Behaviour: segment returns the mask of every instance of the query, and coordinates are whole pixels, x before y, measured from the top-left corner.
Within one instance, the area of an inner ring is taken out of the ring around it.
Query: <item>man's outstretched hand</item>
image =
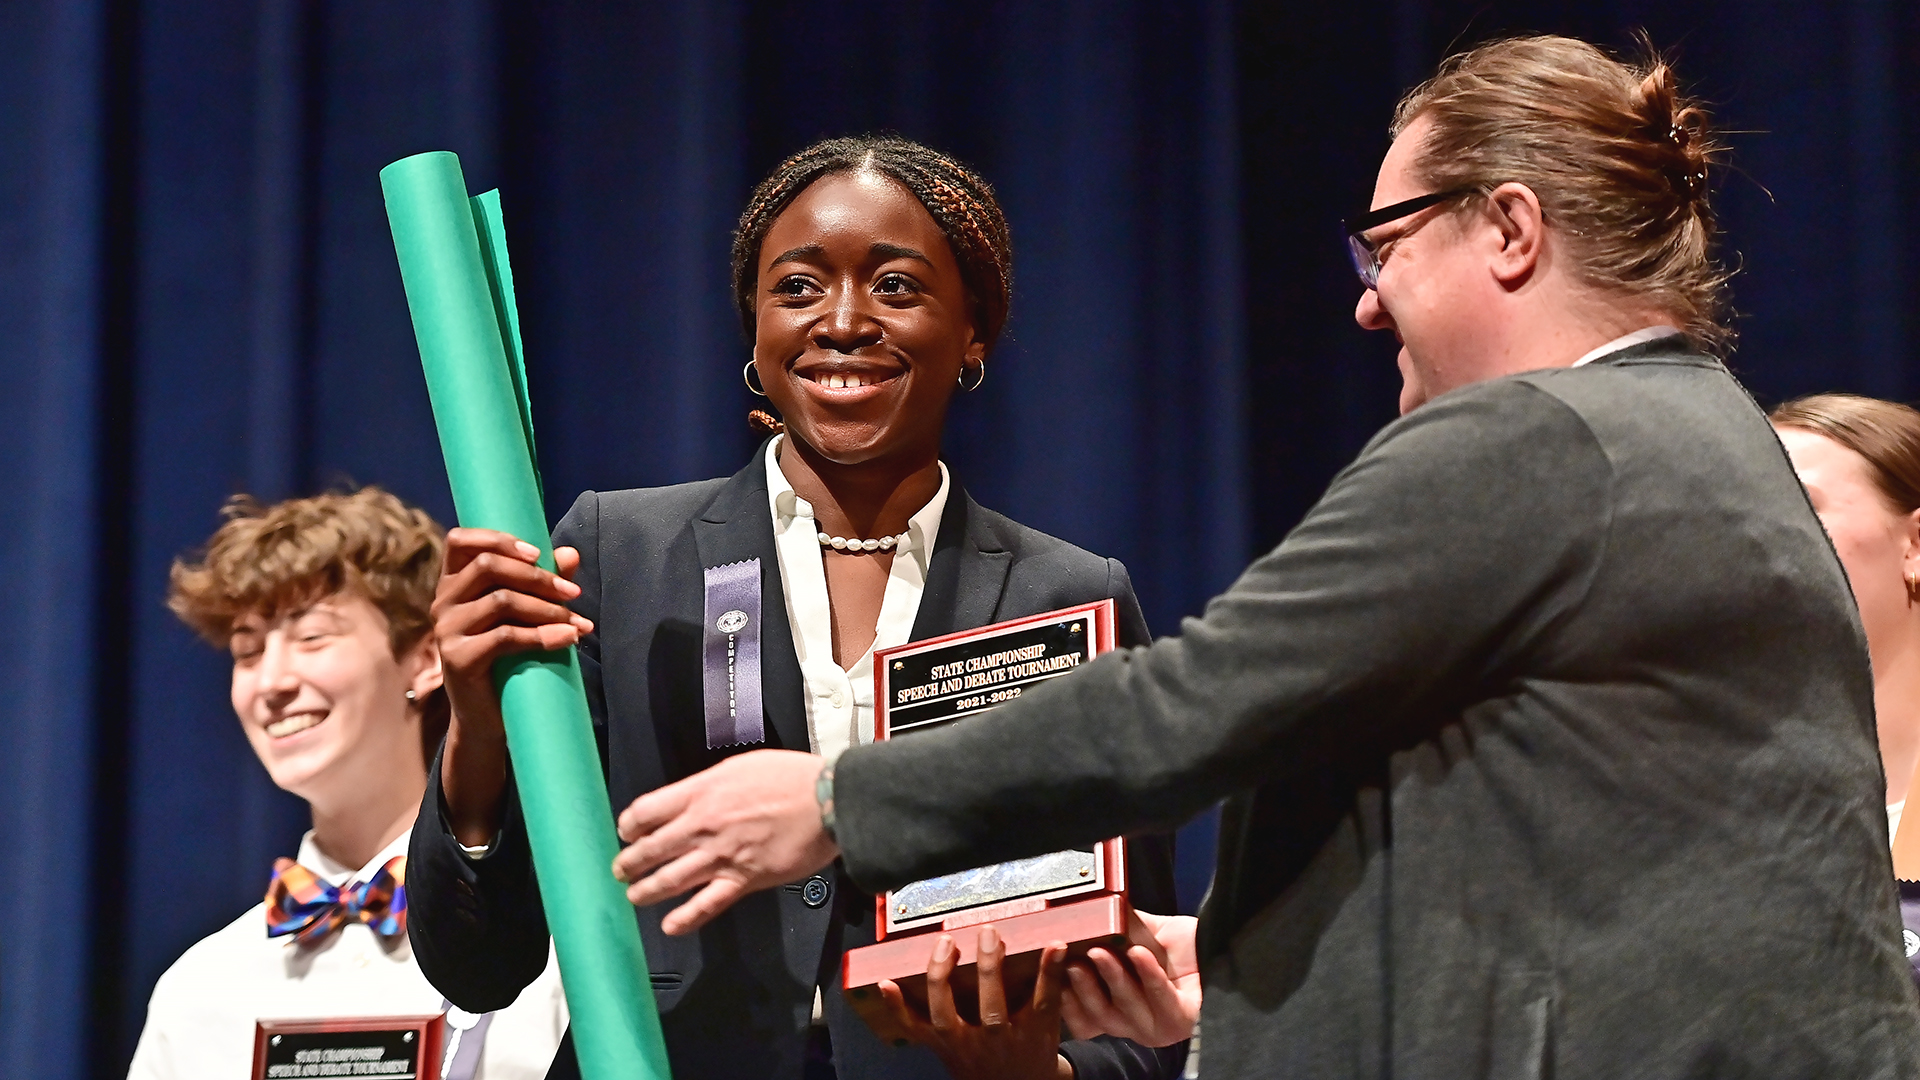
[[[790,882],[830,864],[840,853],[823,826],[814,790],[823,762],[813,754],[781,750],[758,750],[727,759],[712,768],[637,798],[617,819],[618,835],[628,846],[613,860],[614,877],[629,884],[627,896],[635,906],[647,906],[696,889],[700,890],[661,920],[667,934],[686,934],[698,929],[748,893]]]

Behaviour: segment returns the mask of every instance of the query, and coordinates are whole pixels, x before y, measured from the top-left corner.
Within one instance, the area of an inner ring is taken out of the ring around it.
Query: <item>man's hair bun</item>
[[[1414,171],[1431,190],[1492,189],[1505,182],[1530,187],[1588,285],[1636,300],[1671,317],[1705,348],[1724,352],[1734,337],[1725,322],[1727,275],[1714,257],[1715,223],[1711,200],[1711,171],[1725,151],[1702,104],[1682,91],[1671,63],[1657,54],[1643,34],[1641,58],[1618,59],[1583,41],[1557,35],[1496,40],[1446,59],[1433,78],[1408,93],[1396,111],[1392,132],[1396,137],[1417,120],[1427,125]]]
[[[1681,208],[1692,212],[1705,206],[1711,163],[1725,150],[1713,134],[1710,119],[1704,108],[1681,93],[1673,67],[1648,45],[1647,71],[1636,91],[1636,111],[1643,119],[1650,138],[1670,159],[1666,170]]]

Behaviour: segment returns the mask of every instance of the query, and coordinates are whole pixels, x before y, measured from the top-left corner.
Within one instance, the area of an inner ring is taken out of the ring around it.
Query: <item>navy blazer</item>
[[[581,595],[572,606],[596,625],[580,646],[581,664],[614,807],[753,747],[707,748],[702,699],[703,568],[759,558],[762,575],[762,681],[768,748],[809,749],[802,683],[782,591],[762,452],[733,477],[652,489],[582,494],[554,532],[554,543],[579,549]],[[800,1078],[816,986],[836,987],[841,953],[873,940],[873,902],[835,864],[809,892],[802,881],[747,897],[695,935],[672,937],[659,930],[669,903],[636,911],[673,1068],[681,1077]],[[543,969],[549,935],[510,777],[501,836],[485,858],[467,858],[445,823],[437,763],[409,846],[409,934],[422,971],[456,1005],[475,1012],[504,1008]],[[1124,567],[979,507],[956,482],[950,489],[912,634],[913,641],[1108,597],[1117,600],[1121,645],[1145,645],[1150,637]],[[835,992],[822,994],[840,1080],[902,1080],[948,1076],[930,1051],[884,1046]],[[1155,1051],[1104,1037],[1062,1045],[1079,1077],[1173,1077],[1181,1068],[1184,1046]],[[1171,838],[1149,834],[1129,843],[1129,878],[1134,900],[1146,910],[1174,911]]]

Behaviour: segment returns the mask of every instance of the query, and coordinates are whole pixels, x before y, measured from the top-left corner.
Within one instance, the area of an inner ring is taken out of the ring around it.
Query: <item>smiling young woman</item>
[[[754,264],[754,369],[771,402],[787,420],[778,463],[797,496],[812,504],[818,533],[862,540],[906,535],[911,515],[927,505],[944,486],[938,453],[947,406],[965,371],[984,371],[988,337],[953,248],[918,198],[887,173],[864,169],[824,176],[804,188],[776,217],[768,219]],[[829,597],[834,598],[833,660],[849,668],[871,647],[897,542],[878,541],[872,550],[855,551],[829,543],[823,550]]]
[[[780,164],[752,194],[733,242],[735,299],[753,351],[742,377],[780,416],[760,415],[772,435],[735,476],[657,489],[583,494],[554,532],[559,575],[535,568],[529,548],[499,533],[454,529],[434,611],[454,718],[412,844],[414,936],[429,975],[467,1009],[509,1000],[531,976],[546,927],[511,778],[491,665],[502,654],[577,643],[605,753],[612,809],[754,746],[788,747],[830,760],[871,737],[874,649],[1109,597],[1120,602],[1122,645],[1145,644],[1149,636],[1124,568],[978,506],[939,459],[946,412],[955,392],[979,386],[1010,305],[1011,251],[1005,219],[987,183],[951,158],[897,137],[823,141]],[[837,979],[842,952],[873,941],[873,900],[834,867],[748,903],[694,935],[667,934],[664,905],[637,911],[675,1075],[709,1078],[1155,1077],[1178,1073],[1184,1048],[1150,1050],[1111,1037],[1060,1044],[1055,1012],[1019,1011],[997,1032],[971,1024],[929,1050],[882,1045],[840,997]],[[1163,836],[1130,844],[1132,893],[1149,910],[1172,910],[1171,847]],[[727,656],[731,640],[749,667],[736,702],[721,693],[716,717],[707,655]]]

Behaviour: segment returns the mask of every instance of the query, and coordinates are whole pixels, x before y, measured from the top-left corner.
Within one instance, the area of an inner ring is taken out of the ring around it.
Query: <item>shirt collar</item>
[[[1608,355],[1643,343],[1681,334],[1681,330],[1664,324],[1646,327],[1614,339],[1587,353],[1573,363],[1571,367],[1580,367]]]
[[[407,855],[411,832],[410,828],[403,831],[362,867],[356,872],[351,868],[337,862],[321,850],[314,841],[314,831],[309,829],[304,835],[300,845],[297,861],[318,875],[330,885],[338,887],[353,881],[367,881],[391,858]]]
[[[777,533],[799,518],[813,520],[814,512],[810,503],[797,495],[778,465],[778,451],[785,437],[782,433],[769,441],[765,459],[768,490]],[[907,531],[910,552],[925,573],[929,566],[932,548],[937,535],[950,488],[950,477],[944,462],[938,462],[941,480],[938,490],[922,508],[910,517]]]

